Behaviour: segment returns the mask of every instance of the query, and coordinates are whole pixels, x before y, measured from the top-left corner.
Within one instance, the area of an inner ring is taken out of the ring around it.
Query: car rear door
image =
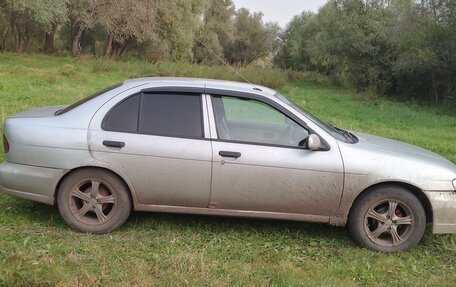
[[[340,202],[343,186],[343,164],[337,146],[333,146],[329,150],[311,151],[299,146],[308,135],[310,131],[296,121],[274,107],[260,100],[239,96],[213,95],[211,102],[211,106],[214,116],[211,121],[216,127],[217,138],[213,142],[213,174],[210,207],[221,209],[289,213],[328,216],[335,214]]]
[[[134,187],[134,193],[139,204],[202,207],[207,207],[210,195],[212,155],[211,142],[205,138],[201,93],[181,91],[175,92],[169,89],[165,92],[144,91],[127,96],[116,97],[115,103],[109,103],[98,112],[91,124],[89,134],[90,149],[93,156],[97,161],[103,162],[109,167],[126,176]]]

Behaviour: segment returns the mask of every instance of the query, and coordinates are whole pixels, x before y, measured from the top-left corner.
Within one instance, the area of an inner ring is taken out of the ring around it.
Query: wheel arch
[[[132,203],[132,207],[133,209],[136,203],[136,197],[134,193],[134,191],[130,183],[122,176],[117,172],[116,172],[111,169],[105,167],[99,166],[81,166],[69,170],[60,178],[56,185],[54,192],[54,205],[57,205],[57,200],[58,192],[63,181],[71,174],[78,171],[86,169],[96,169],[105,171],[110,173],[117,177],[125,186],[126,187]]]
[[[396,181],[389,181],[385,182],[382,182],[374,184],[366,188],[356,196],[351,205],[348,215],[350,214],[355,203],[358,200],[365,194],[371,190],[375,188],[391,186],[401,187],[409,191],[416,196],[422,205],[425,211],[426,215],[426,220],[428,223],[432,222],[433,216],[432,206],[430,200],[422,190],[416,186],[408,183]]]

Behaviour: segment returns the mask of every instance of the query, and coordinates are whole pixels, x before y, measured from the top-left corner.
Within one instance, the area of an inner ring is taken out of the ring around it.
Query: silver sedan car
[[[3,192],[23,198],[57,206],[63,219],[75,230],[99,234],[109,232],[121,226],[127,219],[131,210],[263,218],[318,222],[341,226],[347,225],[356,242],[372,250],[390,252],[406,250],[416,245],[422,238],[427,222],[433,222],[433,233],[456,233],[456,166],[440,156],[411,145],[375,136],[347,131],[328,125],[290,102],[273,90],[250,84],[200,79],[166,78],[141,78],[126,81],[97,93],[70,106],[57,106],[26,111],[7,118],[4,125],[3,144],[7,159],[0,167],[0,188]]]

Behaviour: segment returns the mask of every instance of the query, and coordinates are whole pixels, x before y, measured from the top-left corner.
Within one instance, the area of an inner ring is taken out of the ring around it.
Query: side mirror
[[[315,134],[310,134],[308,138],[307,145],[308,148],[313,151],[316,151],[321,149],[321,140],[319,136]]]

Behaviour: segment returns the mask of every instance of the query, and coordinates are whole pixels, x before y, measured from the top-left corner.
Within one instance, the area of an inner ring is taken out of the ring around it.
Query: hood
[[[418,162],[422,162],[428,165],[435,165],[453,171],[456,175],[456,165],[450,161],[441,156],[416,146],[415,146],[398,141],[376,136],[360,133],[354,133],[360,141],[354,145],[360,148],[365,149],[392,156],[397,158],[401,158]]]
[[[455,189],[452,182],[456,177],[456,165],[444,158],[438,155],[418,147],[401,142],[380,137],[359,133],[353,133],[358,137],[359,141],[355,144],[339,143],[339,148],[344,161],[344,168],[347,175],[354,180],[357,185],[363,186],[363,189],[381,182],[401,182],[413,185],[422,190],[429,191],[452,191]]]
[[[61,109],[67,107],[65,106],[51,106],[49,107],[48,107],[32,109],[9,116],[11,118],[36,118],[49,117],[53,117],[55,113],[56,112]]]

